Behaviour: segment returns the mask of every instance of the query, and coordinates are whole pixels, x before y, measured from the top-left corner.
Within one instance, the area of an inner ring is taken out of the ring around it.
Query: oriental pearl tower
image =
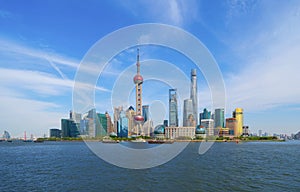
[[[137,60],[136,64],[137,68],[137,73],[134,77],[134,83],[136,87],[136,114],[134,118],[135,122],[136,122],[137,126],[136,134],[138,135],[141,134],[142,136],[142,128],[141,128],[143,121],[144,123],[144,118],[142,114],[142,88],[143,78],[140,74],[140,70],[139,53],[139,49],[137,49]]]

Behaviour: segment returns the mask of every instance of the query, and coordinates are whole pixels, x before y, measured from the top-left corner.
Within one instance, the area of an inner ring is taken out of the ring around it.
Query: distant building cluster
[[[191,73],[190,98],[183,100],[183,112],[182,127],[179,126],[178,117],[178,111],[177,88],[169,89],[169,126],[168,124],[168,120],[164,120],[163,124],[165,131],[164,133],[166,138],[172,139],[183,138],[191,138],[200,137],[204,138],[208,136],[215,136],[232,137],[249,136],[250,134],[249,126],[245,126],[243,122],[243,108],[237,108],[232,112],[232,117],[225,119],[224,108],[219,108],[215,109],[214,113],[204,108],[203,112],[199,113],[199,120],[198,117],[197,80],[196,70],[192,68]],[[159,125],[156,129],[163,129]],[[162,137],[161,132],[159,137]]]
[[[107,112],[103,114],[96,112],[96,109],[92,109],[85,114],[79,114],[73,111],[70,111],[70,115],[68,119],[61,119],[61,130],[55,129],[50,129],[50,137],[78,137],[79,135],[92,138],[102,137],[107,135],[121,137],[147,136],[150,137],[176,139],[180,139],[200,137],[204,138],[210,136],[224,136],[229,137],[250,136],[249,127],[244,125],[243,120],[243,108],[237,108],[232,112],[232,117],[225,119],[224,108],[217,108],[213,113],[205,108],[199,115],[198,112],[197,83],[197,74],[196,69],[192,69],[191,72],[190,97],[183,101],[183,107],[182,126],[179,125],[177,89],[175,88],[169,89],[169,119],[162,122],[162,124],[153,128],[153,124],[149,112],[149,105],[142,105],[142,90],[143,78],[140,72],[139,52],[138,51],[136,64],[137,70],[135,77],[134,75],[133,81],[135,86],[136,98],[135,109],[132,105],[127,108],[123,108],[123,106],[114,106],[113,121]]]

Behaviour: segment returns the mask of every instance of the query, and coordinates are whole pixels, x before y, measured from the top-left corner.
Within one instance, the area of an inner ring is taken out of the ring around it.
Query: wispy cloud
[[[43,72],[35,71],[20,70],[0,68],[0,73],[2,74],[0,77],[1,82],[0,85],[1,88],[5,87],[13,90],[22,92],[23,91],[35,92],[41,96],[51,96],[64,95],[64,93],[70,93],[74,85],[74,81],[72,80],[59,78],[52,74],[47,73]],[[93,85],[85,84],[81,87],[91,87],[91,86],[95,89],[99,91],[110,91],[105,88]]]
[[[238,53],[243,59],[243,67],[238,73],[228,76],[226,80],[230,109],[234,106],[241,106],[250,111],[257,111],[271,109],[280,106],[292,104],[300,104],[300,90],[297,88],[300,81],[299,72],[300,48],[299,44],[300,40],[299,36],[300,30],[299,20],[300,18],[298,14],[299,10],[299,5],[287,9],[283,9],[280,13],[280,18],[273,14],[264,16],[270,18],[264,24],[264,28],[255,29],[255,33],[249,36],[242,41],[232,42],[232,46],[240,47]],[[266,6],[260,9],[265,10]]]
[[[6,39],[0,38],[0,45],[1,43],[0,51],[3,53],[1,54],[5,53],[10,54],[10,56],[14,55],[21,56],[29,56],[35,58],[49,60],[58,64],[59,65],[63,65],[74,68],[77,68],[80,62],[81,61],[57,54],[48,52],[41,49],[35,49],[28,46],[22,45],[19,43],[14,42]]]
[[[194,20],[198,19],[197,6],[198,2],[194,0],[170,0],[166,1],[133,1],[135,2],[127,1],[122,1],[121,4],[133,14],[138,17],[148,20],[151,22],[162,22],[167,24],[171,24],[179,26],[185,26],[186,24],[190,24]]]
[[[19,70],[0,68],[0,73],[2,74],[0,78],[1,80],[0,86],[2,87],[6,87],[15,90],[17,90],[24,93],[23,91],[35,92],[37,94],[47,96],[56,95],[60,95],[68,89],[72,88],[73,84],[74,83],[70,80],[65,80],[58,78],[51,74],[37,71],[33,71]]]
[[[1,106],[0,110],[1,118],[1,133],[5,130],[9,131],[13,137],[22,137],[25,130],[29,136],[29,134],[34,134],[34,136],[39,137],[43,136],[44,134],[49,135],[49,129],[54,127],[59,128],[60,126],[60,118],[66,116],[65,114],[57,111],[61,111],[60,106],[56,104],[50,102],[38,101],[35,100],[1,96]]]

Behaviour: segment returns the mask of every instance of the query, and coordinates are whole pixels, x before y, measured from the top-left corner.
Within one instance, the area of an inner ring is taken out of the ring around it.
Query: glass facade
[[[69,119],[61,119],[61,125],[62,137],[78,137],[79,133],[79,129],[80,123],[75,123],[73,120]]]
[[[60,138],[61,136],[61,130],[57,129],[50,129],[50,137]]]
[[[127,116],[126,118],[126,113],[123,111],[120,112],[120,117],[118,121],[117,136],[120,137],[126,137],[127,139],[128,135],[128,124],[129,122]]]
[[[163,125],[157,125],[154,130],[154,134],[165,134],[165,126]]]
[[[214,119],[215,121],[215,127],[219,127],[223,128],[225,126],[224,123],[224,119],[225,121],[224,116],[224,109],[222,108],[218,109],[215,109]]]
[[[96,137],[102,137],[106,135],[107,135],[107,131],[108,123],[107,119],[106,114],[97,113],[97,118],[98,118],[96,122]]]
[[[200,113],[200,118],[199,116],[200,120],[200,126],[201,124],[201,120],[208,119],[212,119],[211,113],[212,112],[208,111],[205,107],[202,113]]]
[[[178,113],[177,96],[177,89],[169,89],[169,126],[179,127],[178,126]]]
[[[183,119],[183,127],[195,126],[195,119],[193,115],[193,103],[191,99],[185,99],[184,102]]]
[[[148,121],[149,119],[149,105],[143,105],[142,108],[142,113],[144,118],[144,122]]]

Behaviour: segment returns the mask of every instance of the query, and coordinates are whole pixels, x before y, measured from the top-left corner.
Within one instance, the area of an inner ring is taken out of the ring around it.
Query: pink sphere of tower
[[[134,118],[135,122],[140,123],[144,122],[144,117],[141,115],[136,115]]]
[[[141,75],[137,74],[138,75],[135,75],[134,79],[133,79],[135,84],[139,84],[143,83],[143,77]]]

